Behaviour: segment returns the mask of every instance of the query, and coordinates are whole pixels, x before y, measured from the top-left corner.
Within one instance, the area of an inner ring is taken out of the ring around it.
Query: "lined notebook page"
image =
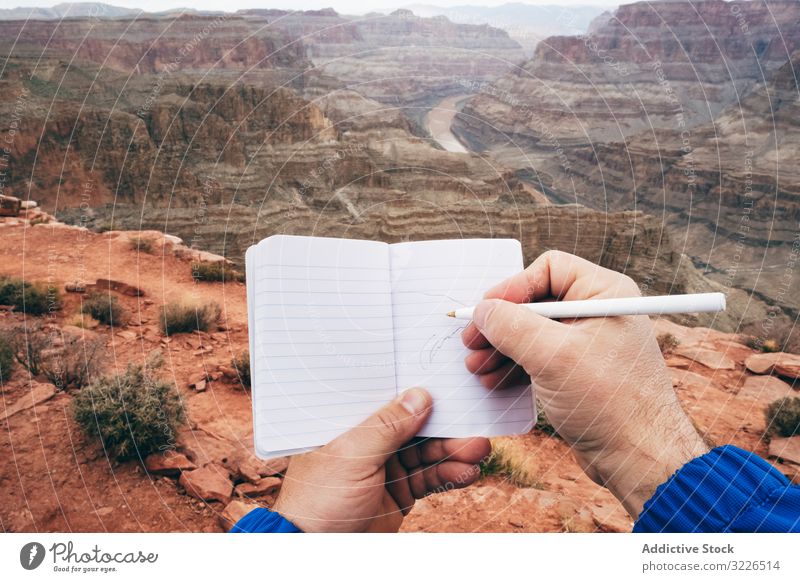
[[[396,395],[388,245],[379,242],[277,235],[264,240],[247,254],[248,308],[251,322],[251,368],[253,372],[253,399],[256,452],[263,457],[299,452],[324,444],[363,420]]]
[[[398,391],[413,386],[425,387],[433,396],[434,410],[431,418],[419,436],[450,437],[489,436],[524,433],[533,427],[535,415],[530,386],[525,386],[490,392],[465,368],[464,359],[468,352],[459,335],[468,322],[445,317],[446,312],[458,307],[477,304],[487,289],[523,268],[521,248],[519,241],[504,239],[464,239],[390,244],[390,258],[392,278],[392,305],[394,324],[395,363]]]

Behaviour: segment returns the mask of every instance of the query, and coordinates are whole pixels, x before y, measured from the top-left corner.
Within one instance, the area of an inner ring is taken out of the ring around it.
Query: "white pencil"
[[[528,303],[523,306],[538,314],[553,319],[563,319],[631,315],[657,315],[687,313],[719,312],[725,310],[726,302],[724,293],[703,293],[697,294],[599,299]],[[448,312],[447,316],[459,319],[472,319],[474,307],[467,307]]]

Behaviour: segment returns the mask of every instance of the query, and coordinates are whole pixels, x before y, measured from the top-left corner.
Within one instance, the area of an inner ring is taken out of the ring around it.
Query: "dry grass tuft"
[[[481,472],[482,476],[496,475],[502,477],[510,483],[518,487],[545,489],[538,475],[538,471],[526,450],[512,439],[494,438],[492,442],[492,453],[481,465]]]

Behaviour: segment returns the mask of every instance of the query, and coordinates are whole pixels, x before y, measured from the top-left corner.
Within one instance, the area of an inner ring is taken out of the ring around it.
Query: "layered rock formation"
[[[248,10],[239,12],[256,22],[266,22],[269,27],[282,29],[299,38],[305,48],[305,55],[324,73],[338,78],[348,87],[378,101],[400,105],[414,105],[427,104],[438,97],[459,91],[458,78],[487,80],[509,69],[524,57],[521,46],[503,30],[486,25],[456,24],[444,17],[420,18],[408,10],[397,10],[387,15],[374,13],[359,17],[339,15],[333,10],[294,12],[275,10]]]
[[[302,46],[279,29],[254,26],[246,19],[226,14],[213,17],[178,14],[162,17],[146,15],[131,18],[107,19],[81,18],[52,21],[0,21],[0,49],[3,53],[37,58],[42,55],[89,61],[117,70],[137,74],[194,70],[204,72],[212,68],[266,69],[295,64],[302,59]]]
[[[179,235],[194,247],[210,250],[241,264],[245,247],[275,232],[397,240],[471,236],[512,236],[522,240],[528,260],[550,247],[565,250],[635,276],[648,292],[701,291],[719,287],[704,280],[664,234],[661,220],[626,212],[609,215],[579,207],[550,208],[539,188],[525,181],[531,177],[478,156],[446,153],[413,133],[414,124],[404,112],[345,88],[336,78],[309,71],[305,57],[333,59],[348,45],[369,52],[379,43],[398,46],[391,58],[414,68],[421,65],[415,57],[404,60],[406,45],[421,40],[429,50],[446,41],[465,51],[450,54],[459,63],[439,62],[462,91],[470,83],[482,84],[479,69],[463,77],[463,67],[473,61],[469,47],[510,46],[507,36],[488,28],[454,25],[442,19],[425,20],[403,12],[386,17],[344,18],[328,10],[313,13],[253,12],[223,19],[182,18],[166,24],[164,19],[115,21],[98,36],[107,53],[74,47],[80,58],[69,64],[45,54],[40,60],[13,55],[0,82],[7,96],[2,109],[16,124],[2,135],[5,143],[3,187],[5,192],[40,201],[46,211],[95,229],[152,228]],[[163,68],[176,50],[169,39],[185,40],[202,25],[210,27],[216,22],[223,40],[238,34],[254,39],[295,38],[282,58],[235,60],[224,54],[214,70],[194,71],[208,59],[202,48],[179,68]],[[732,297],[729,313],[713,322],[732,331],[743,317],[748,322],[765,317],[765,305]],[[82,33],[92,39],[92,22],[75,20],[66,34],[52,22],[32,22],[32,39],[51,33],[64,48]],[[129,53],[105,46],[114,32],[131,44]],[[162,34],[163,52],[149,48],[155,33]],[[415,90],[434,95],[438,90],[422,82]],[[688,321],[711,324],[708,318]]]
[[[798,55],[790,56],[800,44],[800,5],[795,2],[722,2],[714,0],[700,3],[673,2],[639,3],[619,7],[614,16],[599,22],[583,37],[554,37],[539,45],[535,57],[521,69],[491,84],[475,87],[476,94],[456,118],[453,131],[476,149],[489,151],[501,163],[515,168],[557,203],[581,203],[599,210],[641,210],[659,217],[668,228],[674,245],[717,282],[738,287],[776,307],[768,317],[748,322],[763,337],[786,338],[798,313],[795,267],[800,248],[797,232],[799,174],[792,161],[797,151]]]
[[[525,146],[548,148],[555,139],[561,146],[616,141],[642,131],[688,127],[709,121],[755,84],[762,81],[783,64],[800,44],[800,29],[796,26],[800,13],[800,4],[792,0],[734,1],[711,0],[695,3],[672,0],[661,2],[641,2],[621,6],[610,19],[593,25],[592,30],[583,36],[551,37],[539,44],[533,58],[495,83],[491,92],[481,92],[467,105],[459,119],[461,132],[482,143],[512,141]]]
[[[800,214],[800,172],[794,160],[800,150],[798,86],[795,75],[800,63],[799,52],[773,75],[769,82],[758,85],[735,105],[727,108],[710,123],[698,126],[685,133],[665,130],[633,136],[625,143],[597,144],[593,147],[576,148],[573,153],[572,173],[579,201],[597,207],[605,206],[617,209],[635,207],[663,217],[681,248],[685,248],[712,277],[729,285],[736,285],[768,298],[795,314],[800,307],[796,294],[788,290],[797,286],[793,266],[800,252],[798,221]],[[605,192],[605,200],[599,200],[592,192]]]

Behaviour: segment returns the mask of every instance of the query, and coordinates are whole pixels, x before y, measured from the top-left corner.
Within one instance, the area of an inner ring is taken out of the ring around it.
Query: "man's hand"
[[[474,351],[467,356],[465,364],[489,388],[518,385],[530,376],[536,387],[536,393],[551,424],[571,446],[578,462],[592,479],[610,489],[635,519],[658,485],[689,460],[709,450],[681,408],[668,375],[648,316],[611,317],[553,321],[515,304],[533,301],[568,300],[638,296],[640,290],[629,277],[597,266],[581,258],[561,252],[547,252],[535,260],[530,267],[490,290],[475,310],[474,321],[462,332],[465,345]]]
[[[479,477],[478,463],[492,451],[486,438],[412,440],[431,413],[431,396],[424,390],[416,388],[405,392],[361,424],[318,450],[292,459],[274,509],[305,532],[358,532],[397,531],[416,499],[438,491],[467,486]]]

